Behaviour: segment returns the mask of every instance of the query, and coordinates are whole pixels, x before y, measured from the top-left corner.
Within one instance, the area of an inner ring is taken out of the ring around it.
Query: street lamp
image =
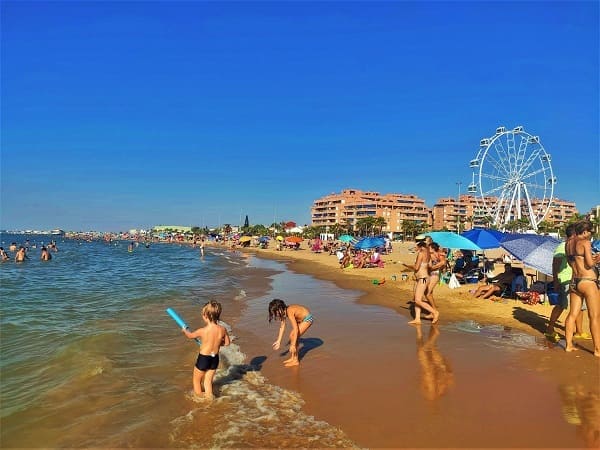
[[[462,182],[456,182],[456,183],[458,187],[457,209],[457,232],[460,233],[460,194]]]

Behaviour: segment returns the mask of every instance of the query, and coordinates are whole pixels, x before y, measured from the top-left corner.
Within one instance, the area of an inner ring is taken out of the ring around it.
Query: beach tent
[[[354,241],[356,239],[351,236],[346,234],[345,235],[341,235],[338,239],[339,241],[347,243]]]
[[[385,246],[385,239],[378,237],[366,237],[361,239],[355,244],[354,248],[363,250],[376,248]]]

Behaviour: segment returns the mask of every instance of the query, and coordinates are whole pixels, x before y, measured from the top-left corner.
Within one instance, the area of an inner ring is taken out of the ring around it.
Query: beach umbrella
[[[241,243],[250,241],[253,239],[249,236],[243,236],[239,238],[239,242]]]
[[[468,231],[463,232],[461,235],[477,245],[482,249],[494,249],[500,247],[500,242],[504,236],[504,233],[496,230],[475,228]]]
[[[258,241],[262,243],[268,242],[270,239],[271,238],[267,236],[263,236],[258,239]]]
[[[351,242],[355,240],[352,236],[345,234],[346,235],[341,235],[338,239],[339,241],[347,243]]]
[[[286,242],[295,243],[299,243],[303,242],[303,239],[301,237],[295,236],[288,236],[290,237],[286,237],[285,240]]]
[[[500,245],[517,259],[523,263],[523,264],[547,275],[552,275],[552,264],[554,252],[561,241],[549,236],[544,236],[533,234],[506,234]]]
[[[429,232],[424,234],[431,237],[433,241],[442,247],[451,249],[474,250],[482,250],[479,246],[470,240],[456,233],[450,232]]]
[[[277,239],[275,240],[282,241],[284,240],[283,236],[279,235],[275,238]]]
[[[359,240],[354,246],[355,249],[369,249],[381,247],[385,246],[385,241],[383,238],[375,237],[366,237]]]

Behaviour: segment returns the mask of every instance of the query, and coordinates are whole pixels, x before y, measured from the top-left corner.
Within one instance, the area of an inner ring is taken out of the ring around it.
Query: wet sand
[[[386,269],[357,269],[349,273],[338,268],[335,257],[307,251],[243,250],[261,257],[285,262],[292,271],[320,279],[357,292],[358,301],[351,304],[333,299],[303,299],[316,315],[315,323],[303,341],[305,351],[300,368],[284,368],[281,363],[284,357],[269,348],[277,333],[276,325],[265,329],[265,297],[249,301],[242,320],[249,328],[240,330],[241,344],[249,358],[263,358],[261,370],[270,382],[301,393],[306,402],[304,411],[339,428],[361,447],[444,448],[592,448],[600,446],[600,362],[590,354],[591,341],[580,341],[581,351],[567,355],[560,346],[545,341],[542,333],[551,309],[548,305],[528,305],[515,301],[497,302],[471,299],[468,292],[474,285],[466,285],[454,291],[439,285],[436,297],[442,315],[438,327],[425,321],[420,327],[408,325],[410,318],[407,302],[411,299],[412,283],[401,281],[400,261],[411,262],[414,257],[405,243],[386,256]],[[385,278],[385,285],[373,285],[372,280]],[[556,330],[562,333],[563,315]]]

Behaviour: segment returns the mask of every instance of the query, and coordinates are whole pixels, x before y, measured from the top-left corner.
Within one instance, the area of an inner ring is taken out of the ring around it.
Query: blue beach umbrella
[[[258,241],[261,243],[265,243],[269,241],[270,239],[270,237],[268,236],[263,236],[258,239]]]
[[[385,241],[383,238],[375,237],[366,237],[361,239],[355,244],[354,248],[363,250],[381,247],[385,246]]]
[[[534,234],[507,234],[499,245],[506,250],[525,265],[534,269],[547,275],[552,275],[552,263],[554,252],[561,241],[549,236],[542,236]]]
[[[456,233],[450,232],[429,232],[424,234],[431,237],[433,241],[442,247],[451,249],[474,250],[482,250],[479,246],[470,240]]]
[[[339,241],[347,243],[354,241],[355,241],[355,238],[349,235],[345,234],[346,235],[341,235],[338,239]]]
[[[496,230],[476,228],[464,232],[460,235],[468,239],[477,245],[482,249],[492,249],[500,247],[500,243],[504,236],[504,233]]]

